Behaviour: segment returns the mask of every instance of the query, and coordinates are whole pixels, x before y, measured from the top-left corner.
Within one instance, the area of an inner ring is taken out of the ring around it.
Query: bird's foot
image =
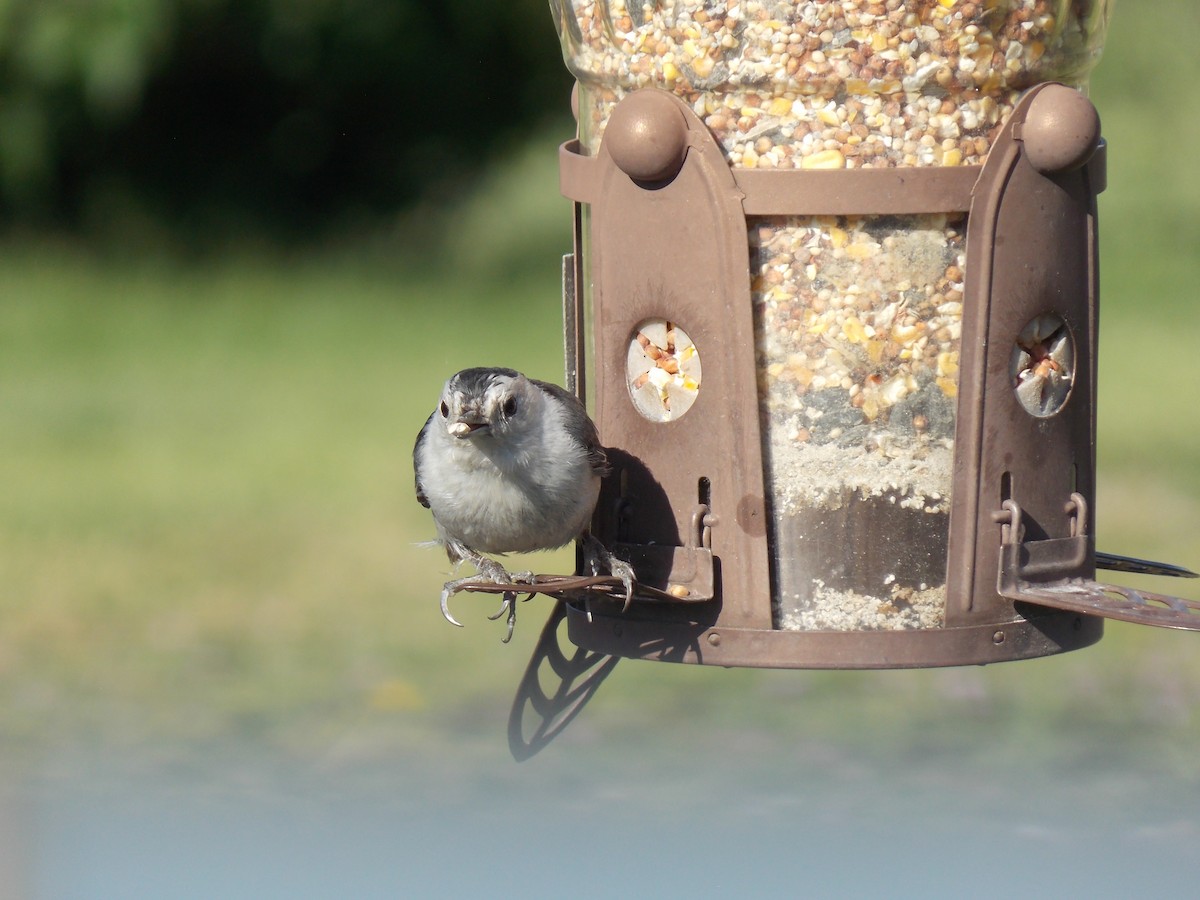
[[[620,580],[624,588],[625,600],[623,611],[627,611],[632,601],[634,584],[636,580],[636,573],[631,565],[611,552],[595,537],[589,533],[583,537],[583,548],[585,564],[595,576],[606,570],[611,576]]]
[[[508,643],[511,639],[515,628],[518,592],[504,592],[500,609],[495,614],[488,616],[489,620],[494,621],[507,614],[506,619],[507,632],[501,642]],[[534,584],[534,575],[531,571],[519,573],[508,573],[513,583],[524,584]],[[533,596],[531,592],[523,599],[527,601]]]
[[[533,572],[510,573],[502,566],[489,558],[481,557],[469,559],[479,571],[477,575],[457,579],[444,583],[440,604],[443,616],[450,623],[459,627],[464,626],[454,618],[449,609],[449,598],[470,584],[484,582],[500,585],[521,584],[532,584],[534,580]],[[503,593],[502,607],[495,615],[489,616],[489,620],[496,620],[507,613],[507,632],[503,642],[507,643],[511,639],[515,625],[517,591]]]
[[[460,559],[468,561],[476,567],[479,574],[449,581],[444,584],[440,603],[442,614],[447,621],[459,627],[464,627],[450,613],[448,603],[451,596],[459,592],[468,584],[481,581],[497,584],[510,584],[513,580],[509,573],[500,564],[465,547],[456,547],[457,555]]]

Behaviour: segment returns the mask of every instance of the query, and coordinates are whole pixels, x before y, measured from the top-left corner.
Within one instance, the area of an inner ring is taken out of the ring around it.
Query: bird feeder
[[[638,594],[629,609],[600,590],[575,597],[567,608],[569,638],[580,647],[623,656],[736,666],[862,668],[958,665],[1037,657],[1090,645],[1101,637],[1103,618],[1200,629],[1200,603],[1097,582],[1094,540],[1098,288],[1096,198],[1104,188],[1106,150],[1097,113],[1083,92],[1104,38],[1108,2],[913,0],[608,2],[552,0],[567,64],[577,79],[578,137],[560,148],[561,191],[575,203],[575,248],[563,263],[568,379],[593,414],[615,470],[603,488],[592,531],[637,570]]]

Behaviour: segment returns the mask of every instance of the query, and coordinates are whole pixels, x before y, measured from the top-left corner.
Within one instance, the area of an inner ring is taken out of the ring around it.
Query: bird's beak
[[[454,438],[464,439],[471,436],[481,429],[486,430],[488,426],[486,422],[469,422],[461,419],[447,426],[449,432]]]

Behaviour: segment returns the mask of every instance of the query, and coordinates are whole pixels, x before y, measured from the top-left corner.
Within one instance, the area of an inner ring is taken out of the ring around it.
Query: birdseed
[[[765,472],[771,516],[776,614],[779,627],[836,629],[934,627],[941,624],[949,514],[965,256],[965,217],[925,216],[758,219],[751,231],[751,266]],[[897,590],[913,591],[918,599],[900,606],[891,602]]]
[[[675,0],[671,3],[618,0],[555,0],[566,63],[581,83],[580,128],[582,145],[594,152],[615,102],[629,92],[649,85],[671,91],[688,103],[714,134],[733,165],[746,168],[836,168],[975,164],[985,157],[998,123],[1007,117],[1022,90],[1051,79],[1082,87],[1101,50],[1110,0],[840,0],[743,0]]]

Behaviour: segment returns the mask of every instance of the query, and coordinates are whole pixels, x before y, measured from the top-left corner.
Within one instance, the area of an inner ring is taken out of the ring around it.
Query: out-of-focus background
[[[1162,892],[1200,876],[1200,635],[1110,623],[1100,645],[1058,658],[965,670],[858,673],[724,671],[623,660],[583,710],[543,752],[518,764],[508,752],[508,710],[551,605],[542,597],[523,606],[511,645],[486,600],[458,598],[462,631],[442,621],[436,594],[449,569],[412,494],[411,445],[446,376],[467,364],[511,365],[552,381],[562,378],[559,259],[568,248],[570,207],[557,193],[556,145],[571,135],[566,74],[545,0],[92,0],[7,0],[0,14],[0,897],[716,896],[731,893],[978,895]],[[1110,145],[1108,190],[1103,196],[1098,529],[1100,549],[1200,566],[1200,174],[1199,7],[1191,0],[1121,3],[1091,89]],[[1127,580],[1200,600],[1198,583]],[[569,554],[530,560],[542,572],[570,566]]]

